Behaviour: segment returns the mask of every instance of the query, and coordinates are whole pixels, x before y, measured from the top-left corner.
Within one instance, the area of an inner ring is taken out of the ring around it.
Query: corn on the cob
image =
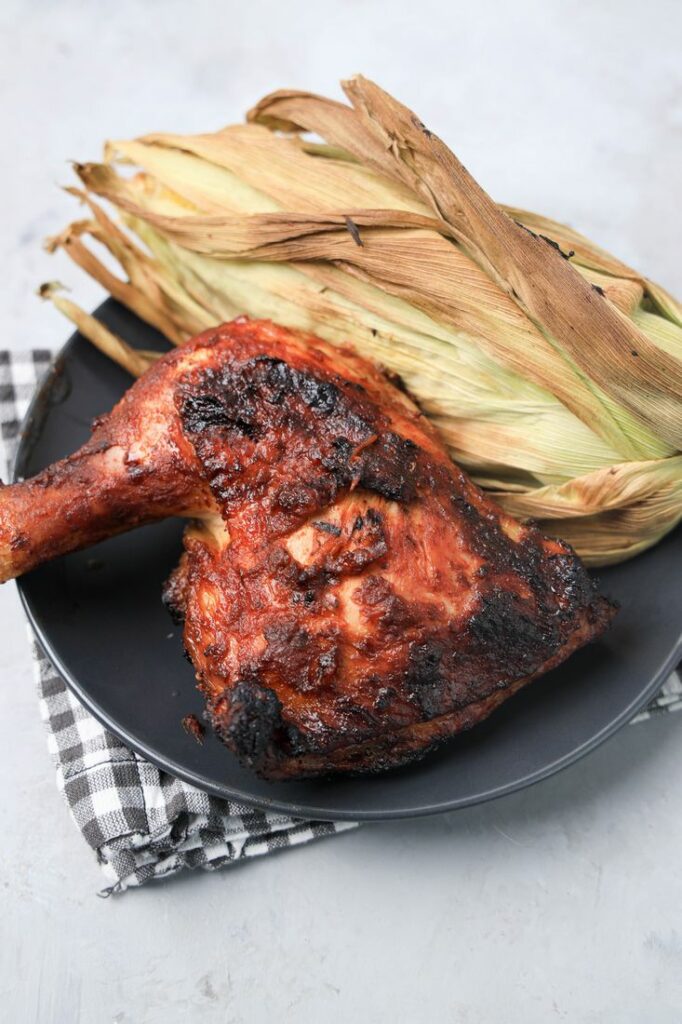
[[[454,457],[513,514],[543,521],[545,529],[569,540],[590,565],[618,562],[652,545],[682,519],[682,308],[668,294],[572,230],[540,216],[493,203],[452,154],[415,116],[372,83],[359,77],[344,85],[352,107],[304,93],[282,92],[268,97],[249,113],[249,123],[198,136],[162,134],[107,145],[104,163],[75,165],[83,188],[69,190],[84,201],[91,214],[48,242],[63,249],[115,297],[178,344],[205,327],[243,313],[306,329],[338,344],[352,339],[362,351],[398,373],[443,433]],[[151,356],[131,353],[99,334],[95,341],[138,373]],[[114,275],[87,245],[89,238],[103,244],[120,264],[126,278]],[[108,200],[120,213],[126,231],[109,217],[94,196]],[[323,144],[306,141],[310,131],[327,140]],[[125,163],[142,169],[126,177]]]

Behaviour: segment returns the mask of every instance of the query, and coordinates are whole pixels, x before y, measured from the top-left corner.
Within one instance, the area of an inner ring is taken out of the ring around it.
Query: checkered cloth
[[[58,786],[65,796],[73,818],[87,842],[95,850],[109,884],[102,894],[108,894],[189,868],[216,869],[239,859],[260,855],[356,826],[352,823],[301,821],[214,798],[161,771],[128,749],[89,714],[66,687],[35,639],[33,644],[41,711],[47,728],[49,748],[56,766]],[[38,380],[49,366],[52,353],[44,350],[18,353],[0,352],[0,425],[9,463],[13,461],[23,416]],[[675,672],[646,710],[632,721],[643,721],[654,715],[682,709],[682,680]]]
[[[133,752],[102,726],[69,691],[36,640],[32,640],[41,714],[47,728],[49,749],[56,767],[57,782],[78,828],[95,852],[109,885],[100,894],[107,895],[189,868],[217,869],[238,860],[272,852],[355,827],[355,823],[305,821],[212,797],[160,770]],[[21,424],[37,382],[50,365],[51,353],[45,350],[11,353],[0,351],[0,424],[9,474],[17,448]]]
[[[69,691],[35,638],[33,648],[42,716],[48,731],[48,746],[56,765],[57,783],[84,838],[95,851],[109,885],[103,892],[105,896],[190,867],[214,870],[239,859],[265,854],[354,827],[354,823],[303,821],[212,797],[155,767],[120,742],[97,721]]]

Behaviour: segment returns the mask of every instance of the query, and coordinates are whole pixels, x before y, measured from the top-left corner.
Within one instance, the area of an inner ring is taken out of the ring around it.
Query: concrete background
[[[107,901],[96,899],[99,872],[55,791],[32,682],[24,627],[14,589],[0,590],[0,759],[2,822],[0,853],[0,1018],[15,1022],[154,1024],[320,1020],[489,1022],[673,1023],[682,1019],[682,785],[681,715],[626,728],[603,748],[559,777],[502,801],[435,819],[377,825],[210,876],[189,876]],[[2,347],[54,346],[68,335],[68,327],[32,294],[42,279],[62,278],[87,308],[98,302],[98,290],[65,263],[42,254],[41,239],[78,214],[57,186],[69,179],[67,160],[97,158],[102,139],[157,129],[200,130],[236,120],[262,93],[287,84],[335,94],[338,79],[360,69],[396,93],[450,144],[494,197],[565,219],[668,287],[682,292],[678,245],[682,126],[681,5],[662,1],[493,3],[263,2],[22,2],[3,1],[0,17],[1,122],[0,213]]]

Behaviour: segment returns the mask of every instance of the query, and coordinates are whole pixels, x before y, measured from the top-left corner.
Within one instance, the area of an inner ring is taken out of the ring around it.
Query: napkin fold
[[[263,855],[356,827],[355,822],[322,822],[301,820],[213,797],[161,770],[126,747],[82,706],[55,670],[38,641],[31,638],[41,713],[47,729],[49,749],[55,764],[58,784],[80,833],[95,852],[108,884],[100,895],[109,895],[188,868],[217,869],[242,859]],[[52,362],[52,352],[42,349],[17,352],[0,351],[0,428],[8,469],[14,462],[22,422],[35,387]],[[682,679],[674,672],[655,699],[632,722],[643,722],[654,715],[682,710]]]

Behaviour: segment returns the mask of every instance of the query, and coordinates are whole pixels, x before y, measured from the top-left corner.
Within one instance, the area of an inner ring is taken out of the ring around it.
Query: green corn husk
[[[626,559],[656,542],[682,519],[682,308],[667,293],[568,228],[540,216],[493,203],[446,148],[407,109],[360,76],[344,86],[352,107],[304,93],[284,92],[267,97],[249,115],[249,123],[198,136],[162,134],[107,145],[104,163],[75,165],[83,188],[69,190],[86,204],[90,213],[47,244],[64,250],[115,297],[178,344],[199,331],[244,313],[309,331],[340,345],[348,342],[401,375],[427,415],[438,425],[455,459],[511,513],[540,520],[547,531],[568,539],[589,564],[602,565]],[[121,266],[124,277],[114,275],[91,248],[91,241],[103,245]],[[103,198],[119,211],[121,223],[115,223],[94,197]],[[116,358],[121,339],[105,342],[98,340]],[[307,141],[309,131],[325,139],[323,144]]]

